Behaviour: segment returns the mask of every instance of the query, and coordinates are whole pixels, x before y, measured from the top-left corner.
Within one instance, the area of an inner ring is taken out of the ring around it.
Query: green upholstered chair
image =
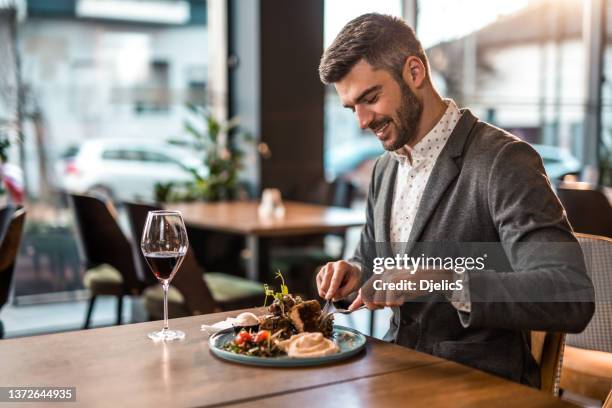
[[[98,296],[113,296],[117,298],[116,324],[122,324],[123,295],[139,296],[145,288],[145,283],[138,277],[134,262],[131,244],[121,230],[118,223],[116,210],[110,202],[91,196],[71,194],[70,200],[75,216],[80,254],[85,263],[86,269],[83,280],[84,286],[89,290],[91,295],[85,318],[84,328],[89,328],[93,307]]]
[[[210,313],[221,310],[229,310],[257,306],[263,304],[264,293],[262,284],[240,277],[217,272],[206,272],[197,261],[191,246],[178,272],[171,283],[168,299],[169,317],[178,317]],[[128,213],[135,244],[139,243],[145,223],[148,212],[158,210],[158,207],[140,203],[124,203]],[[159,284],[145,290],[144,294],[145,304],[152,319],[159,319],[163,318],[163,292]],[[138,259],[143,272],[147,275],[153,276],[149,269],[145,259],[140,252],[140,248],[138,244],[137,250],[141,254]]]

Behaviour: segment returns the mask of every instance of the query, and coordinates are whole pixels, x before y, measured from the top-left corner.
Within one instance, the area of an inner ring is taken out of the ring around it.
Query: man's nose
[[[365,107],[358,105],[355,108],[355,113],[357,117],[358,122],[361,129],[367,129],[370,125],[373,119],[373,115],[372,112]]]

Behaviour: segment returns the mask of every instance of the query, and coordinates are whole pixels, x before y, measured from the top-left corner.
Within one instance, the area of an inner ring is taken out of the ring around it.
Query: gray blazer
[[[500,129],[479,120],[468,110],[462,110],[462,116],[438,158],[423,194],[411,232],[406,252],[414,255],[417,242],[496,242],[504,244],[504,262],[494,270],[467,271],[468,292],[472,293],[471,312],[467,314],[458,311],[446,300],[435,294],[395,308],[388,339],[407,347],[455,361],[535,387],[540,386],[539,369],[530,352],[529,330],[580,332],[586,327],[594,311],[592,284],[586,273],[583,256],[561,205],[551,187],[539,156],[528,144]],[[373,171],[367,204],[367,219],[353,260],[362,266],[365,280],[371,276],[373,258],[392,254],[389,243],[390,215],[398,163],[388,151],[378,159]],[[560,293],[580,293],[576,301],[521,301],[527,292],[542,295],[542,299],[554,299]],[[568,249],[563,251],[538,251],[538,243],[568,243]]]

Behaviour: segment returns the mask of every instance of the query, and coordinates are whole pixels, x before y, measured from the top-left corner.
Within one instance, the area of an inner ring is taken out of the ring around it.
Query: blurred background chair
[[[0,254],[0,309],[5,305],[9,297],[12,282],[16,259],[21,241],[26,213],[25,209],[18,207],[17,208],[9,206],[0,210],[1,235]],[[2,321],[0,321],[0,339],[4,337],[4,329]]]
[[[91,295],[85,318],[84,328],[89,328],[96,297],[105,295],[117,297],[116,324],[121,324],[123,307],[123,295],[140,296],[146,284],[138,277],[134,262],[131,244],[121,230],[117,220],[117,214],[111,203],[92,196],[79,195],[71,194],[70,199],[75,215],[76,226],[80,252],[85,264],[86,270],[83,279],[84,286],[90,291]]]
[[[285,276],[292,291],[303,295],[307,298],[315,299],[319,297],[316,287],[315,277],[321,267],[327,263],[343,259],[346,251],[347,231],[328,234],[318,234],[289,240],[285,239],[271,249],[271,264],[274,270],[280,270]],[[304,201],[314,204],[346,208],[350,209],[359,192],[356,185],[346,178],[338,177],[332,183],[324,180],[307,185],[296,191],[294,195]],[[337,243],[335,251],[327,251],[325,247],[325,237],[331,237]],[[375,324],[375,311],[369,311],[369,334],[373,336]],[[340,307],[346,308],[351,302],[342,300],[338,302]],[[354,325],[352,316],[348,315],[349,323]]]
[[[309,298],[314,298],[318,296],[314,278],[319,267],[329,262],[342,259],[346,248],[346,231],[329,234],[318,234],[302,237],[282,240],[273,244],[271,251],[271,263],[273,270],[280,270],[285,275],[292,290],[303,294]],[[295,194],[308,203],[346,208],[350,208],[357,191],[355,186],[350,182],[342,178],[338,178],[330,183],[324,180],[305,187]],[[325,237],[335,237],[337,251],[332,252],[325,250]]]
[[[604,192],[596,187],[586,183],[578,182],[562,182],[557,187],[557,194],[567,213],[568,218],[575,232],[603,236],[612,238],[612,207],[607,197]]]
[[[178,317],[210,313],[221,310],[229,310],[263,305],[264,293],[262,284],[229,274],[217,272],[206,272],[198,262],[191,245],[184,260],[170,287],[168,299],[169,317]],[[128,202],[124,204],[129,216],[130,226],[142,270],[146,275],[152,277],[147,281],[156,281],[149,269],[146,260],[140,250],[139,242],[144,228],[148,212],[158,210],[160,208],[145,204]],[[157,284],[145,290],[144,297],[147,310],[152,318],[163,319],[163,293],[161,285]]]
[[[588,272],[594,284],[596,308],[592,320],[584,331],[578,334],[568,334],[563,360],[561,380],[561,389],[603,401],[612,387],[612,260],[612,239],[608,238],[583,234],[576,234],[582,247]]]

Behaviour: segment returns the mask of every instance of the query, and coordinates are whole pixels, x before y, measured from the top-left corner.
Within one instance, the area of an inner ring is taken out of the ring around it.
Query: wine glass
[[[168,309],[167,302],[168,290],[170,282],[178,270],[188,249],[188,237],[181,213],[177,211],[161,211],[149,211],[141,240],[141,250],[147,262],[153,273],[162,285],[164,296],[164,326],[162,330],[149,333],[148,337],[154,340],[179,340],[184,339],[185,333],[178,330],[169,330],[168,325]]]

